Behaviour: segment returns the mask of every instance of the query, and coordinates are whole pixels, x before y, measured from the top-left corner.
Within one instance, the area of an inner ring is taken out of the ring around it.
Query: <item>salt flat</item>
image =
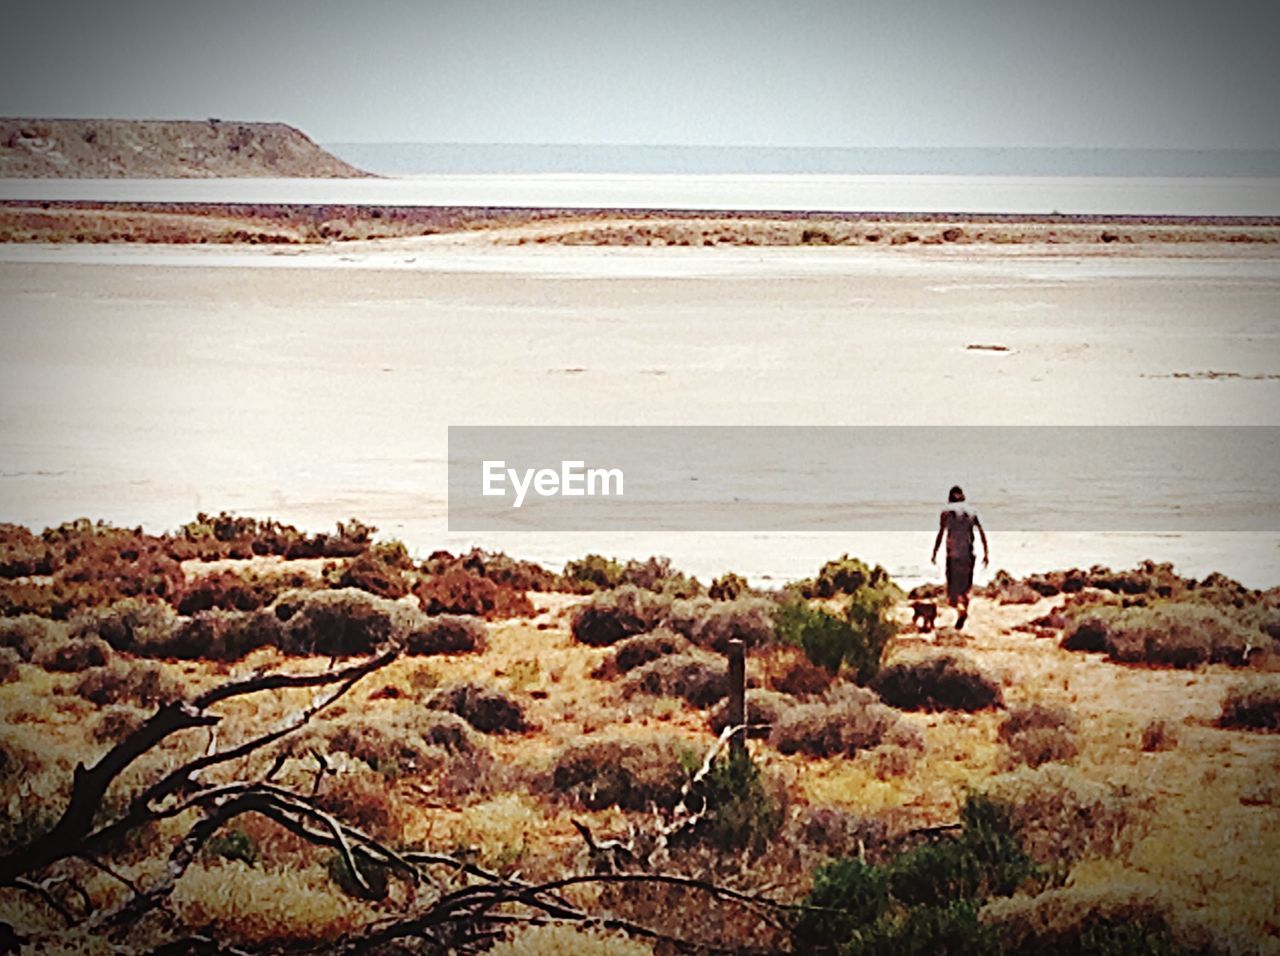
[[[1188,257],[1177,251],[1083,257],[1061,250],[754,250],[492,249],[469,243],[420,241],[332,248],[285,255],[247,249],[7,247],[0,256],[3,409],[0,413],[0,519],[42,526],[82,514],[156,529],[175,526],[199,510],[232,509],[320,528],[353,514],[407,540],[419,552],[476,543],[555,563],[590,550],[626,556],[663,553],[701,576],[731,568],[759,579],[793,577],[846,550],[883,562],[909,582],[925,577],[930,536],[922,534],[504,534],[450,537],[445,526],[446,427],[451,424],[1280,424],[1280,263],[1242,253]],[[993,527],[994,562],[1016,572],[1156,557],[1197,575],[1217,568],[1259,586],[1280,583],[1280,536],[1269,534],[1004,533]],[[956,476],[943,461],[923,461],[937,476],[940,500],[953,480],[967,484],[977,504],[1000,494],[999,474]],[[1007,352],[970,351],[972,343],[1000,344]],[[1062,494],[1088,493],[1064,482]]]

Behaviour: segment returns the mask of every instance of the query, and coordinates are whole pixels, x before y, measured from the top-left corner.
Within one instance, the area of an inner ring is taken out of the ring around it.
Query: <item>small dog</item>
[[[937,607],[934,602],[918,601],[912,603],[913,613],[912,623],[920,632],[929,633],[934,629],[937,615]]]

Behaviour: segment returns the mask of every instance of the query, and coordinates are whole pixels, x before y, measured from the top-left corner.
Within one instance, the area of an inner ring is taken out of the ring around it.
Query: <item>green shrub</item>
[[[846,858],[822,867],[815,872],[812,890],[803,902],[805,907],[794,931],[797,952],[832,952],[846,947],[856,952],[890,905],[890,883],[888,873],[883,867],[870,865],[855,858]]]
[[[672,567],[667,557],[651,557],[643,561],[630,560],[623,564],[597,554],[590,554],[585,557],[567,562],[559,586],[578,593],[591,593],[625,587],[632,587],[673,597],[694,597],[702,591],[697,581]]]
[[[597,554],[588,554],[582,558],[569,561],[565,566],[562,577],[569,589],[585,593],[616,588],[622,584],[622,567],[616,560],[607,558]]]
[[[736,850],[758,853],[764,850],[780,829],[783,815],[777,788],[769,786],[761,769],[749,756],[729,753],[718,757],[707,774],[691,788],[688,803],[693,810],[706,809],[696,826],[697,836],[724,851]]]
[[[252,866],[258,863],[261,857],[260,847],[250,834],[241,828],[236,827],[215,835],[205,844],[204,851],[207,855],[228,860],[238,860]]]
[[[870,569],[858,560],[846,557],[839,562],[828,562],[812,591],[817,596],[848,595],[843,614],[834,614],[823,608],[813,608],[803,599],[784,600],[774,615],[778,639],[803,650],[806,658],[833,674],[848,666],[859,683],[867,683],[877,674],[889,642],[898,630],[889,615],[901,593],[880,567]]]
[[[955,840],[924,844],[897,857],[890,866],[890,880],[894,897],[906,905],[943,905],[955,900],[981,899],[994,896],[1007,896],[1039,871],[1035,863],[1022,849],[1010,807],[986,797],[971,794],[961,811],[962,834]]]
[[[979,904],[971,900],[956,900],[944,904],[911,908],[901,917],[885,922],[868,941],[862,952],[870,956],[932,956],[943,953],[953,956],[990,956],[1000,951],[999,936],[979,921]]]
[[[862,588],[849,597],[842,616],[821,608],[815,608],[800,600],[787,601],[778,606],[774,618],[778,639],[801,648],[809,660],[834,675],[847,665],[859,683],[868,683],[878,672],[888,643],[897,631],[897,625],[888,617],[894,601],[888,589]]]
[[[808,953],[932,954],[937,953],[987,954],[1000,952],[1000,937],[977,919],[982,902],[993,896],[1007,896],[1039,872],[1031,859],[1023,852],[1007,806],[978,795],[971,795],[961,811],[961,833],[956,839],[920,845],[881,864],[871,864],[856,858],[841,859],[818,870],[793,932],[797,952]]]
[[[385,899],[389,891],[389,869],[386,865],[361,857],[355,857],[355,864],[366,887],[361,886],[342,854],[335,852],[328,858],[327,871],[331,879],[348,895],[360,899],[377,901]]]
[[[325,568],[325,578],[331,588],[357,588],[382,597],[396,599],[409,593],[413,582],[412,575],[413,563],[405,546],[399,540],[375,544],[343,565],[331,565]]]
[[[878,565],[873,567],[858,559],[845,554],[839,559],[829,561],[822,566],[816,579],[807,579],[792,585],[792,589],[807,599],[819,598],[824,599],[840,596],[851,596],[864,589],[889,592],[896,600],[901,596],[886,570]]]
[[[746,579],[732,572],[728,572],[713,581],[708,590],[708,596],[714,600],[731,601],[750,593],[750,587]]]

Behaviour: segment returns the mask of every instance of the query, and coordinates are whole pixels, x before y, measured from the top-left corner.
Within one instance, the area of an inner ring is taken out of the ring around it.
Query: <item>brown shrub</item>
[[[1139,797],[1127,789],[1094,781],[1070,766],[1060,763],[1047,763],[1037,768],[1022,767],[994,778],[989,785],[988,794],[1008,805],[1026,851],[1039,863],[1048,864],[1060,861],[1069,864],[1086,857],[1109,856],[1122,851],[1140,836],[1152,803],[1150,797]]]
[[[732,639],[742,640],[749,647],[762,647],[772,642],[774,635],[773,613],[776,605],[767,598],[748,596],[731,601],[718,601],[704,597],[674,598],[632,586],[625,586],[596,596],[592,601],[576,609],[571,624],[573,636],[578,642],[594,646],[608,646],[635,635],[665,628],[683,635],[696,645],[723,653]]]
[[[732,601],[715,601],[704,597],[672,601],[662,622],[672,629],[685,635],[695,644],[722,654],[727,651],[731,640],[742,640],[748,649],[764,647],[772,643],[775,637],[774,616],[777,604],[769,598],[747,594]]]
[[[147,655],[155,648],[164,648],[178,623],[178,617],[170,606],[160,602],[137,599],[129,599],[114,603],[107,607],[88,610],[72,620],[70,630],[72,637],[99,637],[117,651]]]
[[[362,761],[376,771],[391,776],[407,773],[425,773],[439,768],[446,756],[455,756],[470,761],[478,759],[483,751],[468,723],[454,714],[429,711],[412,717],[402,716],[370,722],[346,720],[315,729],[295,740],[293,752],[300,755],[318,745],[332,752],[341,752]]]
[[[125,661],[117,658],[104,665],[84,672],[74,687],[75,694],[99,706],[129,702],[148,707],[153,707],[179,700],[184,696],[182,683],[167,673],[161,666],[149,661]]]
[[[1032,730],[1047,729],[1065,729],[1074,733],[1078,728],[1078,720],[1071,711],[1063,707],[1033,702],[1012,707],[1004,719],[998,732],[998,738],[1008,744],[1014,737]]]
[[[661,657],[676,654],[688,654],[694,649],[686,637],[663,627],[651,632],[624,639],[617,644],[614,653],[614,663],[617,672],[625,673]]]
[[[699,708],[708,707],[727,696],[728,690],[727,665],[723,662],[687,654],[676,654],[658,658],[631,671],[623,681],[623,693],[627,696],[641,693],[662,697],[678,697]]]
[[[872,770],[878,779],[884,781],[910,773],[923,750],[922,737],[920,746],[905,745],[893,743],[885,743],[871,751]]]
[[[1230,690],[1224,700],[1218,726],[1226,728],[1272,732],[1280,731],[1280,686],[1270,685],[1251,689],[1242,687]]]
[[[289,590],[308,587],[312,582],[307,575],[298,571],[257,572],[252,570],[222,569],[211,573],[198,575],[186,581],[175,602],[176,609],[183,615],[190,615],[199,611],[216,609],[242,611],[254,611],[272,604],[279,596]]]
[[[56,558],[52,550],[44,540],[23,526],[0,522],[0,578],[9,579],[37,575],[51,575],[55,570]]]
[[[1093,653],[1105,653],[1109,646],[1110,630],[1106,622],[1094,617],[1086,617],[1071,623],[1059,646],[1066,650]]]
[[[1008,739],[1008,763],[1012,765],[1023,764],[1033,768],[1049,762],[1068,763],[1078,755],[1079,749],[1075,735],[1070,731],[1061,727],[1042,727],[1025,730]]]
[[[432,696],[426,703],[427,708],[449,712],[460,716],[476,729],[488,734],[501,734],[511,732],[522,732],[529,729],[521,705],[500,692],[479,685],[467,683],[444,688]]]
[[[598,596],[574,610],[571,620],[571,634],[577,642],[591,646],[600,647],[613,645],[626,638],[652,630],[660,626],[664,608],[669,607],[669,601],[664,601],[635,587],[624,587]]]
[[[316,802],[320,808],[334,815],[341,821],[382,842],[397,844],[402,841],[404,828],[397,810],[397,802],[385,778],[375,773],[354,771],[337,773],[326,777],[317,795]]]
[[[424,656],[465,653],[483,653],[487,646],[487,628],[482,619],[471,616],[444,614],[429,618],[410,631],[405,640],[405,652],[410,655]]]
[[[43,646],[33,658],[33,662],[49,671],[68,673],[81,671],[106,665],[113,655],[110,646],[104,641],[95,637],[72,638],[62,642]]]
[[[285,623],[284,646],[291,653],[342,656],[366,654],[390,644],[402,644],[409,633],[424,623],[420,612],[403,604],[374,596],[358,589],[348,588],[331,591],[291,592],[281,596],[273,606],[274,613]]]
[[[12,648],[0,647],[0,684],[15,682],[21,678],[21,667],[22,659],[19,653]]]
[[[552,785],[557,792],[576,801],[588,809],[599,810],[613,805],[625,810],[646,810],[652,805],[671,809],[679,801],[682,787],[687,779],[681,765],[682,758],[687,759],[688,747],[675,738],[657,736],[646,739],[630,736],[591,739],[568,746],[558,757],[552,775]]]
[[[412,592],[418,597],[424,611],[429,614],[458,614],[479,616],[489,620],[533,616],[534,609],[525,592],[464,570],[451,570],[419,580]]]
[[[1154,719],[1144,727],[1140,741],[1140,746],[1143,752],[1167,751],[1177,747],[1177,730],[1163,719]]]
[[[63,641],[62,626],[46,619],[32,614],[24,614],[13,617],[0,617],[0,648],[12,649],[23,662],[30,662],[41,646]]]
[[[881,670],[870,685],[885,702],[898,709],[931,711],[952,710],[974,711],[1003,706],[1003,696],[998,684],[969,660],[950,654],[944,654],[912,662],[895,664]]]
[[[876,861],[881,855],[879,851],[890,843],[890,831],[884,820],[877,817],[865,817],[840,808],[811,806],[803,806],[796,810],[784,833],[784,839],[824,851],[825,855],[833,858],[854,857],[865,854],[869,861]]]
[[[289,558],[352,557],[363,553],[370,545],[377,529],[353,518],[346,522],[338,522],[334,533],[307,534],[294,527],[272,519],[257,519],[234,515],[224,511],[215,516],[199,513],[194,520],[173,533],[162,537],[166,551],[179,560],[199,559],[208,560],[273,555]]]
[[[117,743],[136,730],[148,716],[145,710],[126,704],[113,704],[104,707],[100,710],[92,732],[93,739],[100,743]]]
[[[771,683],[774,690],[797,697],[808,697],[822,694],[832,685],[833,677],[826,668],[813,663],[806,658],[801,657],[789,661],[781,671],[772,677]]]
[[[1105,650],[1112,660],[1123,663],[1145,663],[1183,668],[1209,663],[1222,663],[1234,666],[1246,666],[1251,652],[1271,643],[1259,629],[1210,605],[1196,601],[1163,601],[1125,606],[1114,604],[1086,606],[1075,611],[1079,616],[1062,641],[1064,649],[1090,651]]]
[[[431,576],[442,575],[452,571],[460,571],[486,578],[496,584],[518,592],[537,591],[555,591],[561,587],[560,576],[533,562],[522,561],[500,553],[491,553],[476,548],[464,555],[453,555],[446,551],[436,551],[421,566],[421,572]]]
[[[1003,946],[1001,951],[1013,953],[1186,953],[1207,951],[1200,945],[1179,946],[1171,942],[1168,905],[1147,886],[1118,884],[1101,888],[1053,888],[1034,896],[1024,894],[992,901],[982,911],[982,922],[995,930]],[[1100,942],[1118,930],[1122,932],[1117,941],[1108,944]]]
[[[1032,604],[1040,600],[1045,595],[1027,582],[1013,578],[1009,573],[1001,569],[993,577],[991,581],[982,591],[983,595],[1002,604]]]
[[[748,736],[763,739],[768,738],[785,713],[796,704],[786,695],[763,689],[749,688],[746,693],[746,716],[748,727]],[[729,700],[723,700],[712,709],[709,718],[709,725],[712,731],[718,735],[723,732],[728,725]]]
[[[258,647],[272,646],[288,651],[284,625],[270,609],[263,608],[252,612],[212,610],[200,611],[187,618],[180,618],[165,642],[145,645],[140,651],[154,657],[237,661]]]
[[[166,601],[173,599],[182,589],[184,578],[179,563],[166,552],[165,542],[140,530],[117,529],[104,525],[86,524],[64,534],[46,532],[45,540],[61,552],[63,563],[54,573],[53,586],[58,614],[63,617],[70,609],[102,606],[129,598],[150,598]]]
[[[802,753],[814,756],[853,755],[859,751],[877,748],[900,719],[892,710],[879,702],[874,694],[851,684],[835,685],[822,699],[792,705],[781,713],[769,738],[772,745],[784,754]]]

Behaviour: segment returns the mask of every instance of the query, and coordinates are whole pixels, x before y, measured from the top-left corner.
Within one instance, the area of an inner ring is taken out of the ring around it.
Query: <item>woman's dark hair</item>
[[[949,502],[953,503],[963,501],[965,500],[964,492],[960,486],[956,485],[957,486],[952,486],[949,492]]]

